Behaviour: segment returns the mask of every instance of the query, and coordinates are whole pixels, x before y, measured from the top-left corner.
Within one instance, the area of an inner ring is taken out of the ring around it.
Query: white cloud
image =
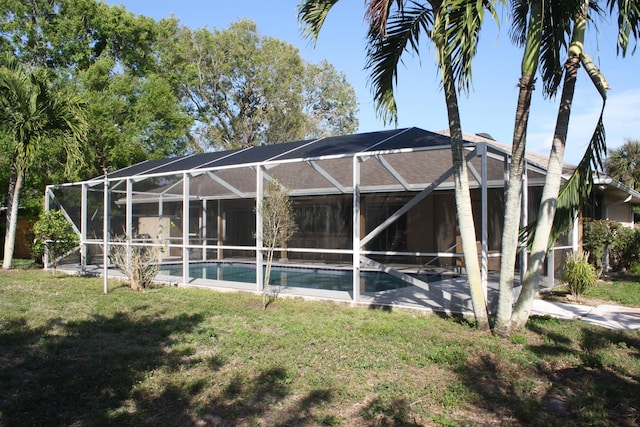
[[[604,116],[604,122],[607,138],[607,145],[609,149],[619,147],[628,139],[640,139],[640,87],[620,92],[609,91]],[[581,158],[588,145],[596,124],[602,106],[600,97],[592,88],[584,87],[579,87],[576,91],[573,103],[565,156],[565,161],[576,164]],[[557,111],[557,102],[552,105],[547,103],[543,107],[545,112],[536,116],[536,109],[532,109],[528,138],[528,149],[543,154],[547,154],[551,143]]]

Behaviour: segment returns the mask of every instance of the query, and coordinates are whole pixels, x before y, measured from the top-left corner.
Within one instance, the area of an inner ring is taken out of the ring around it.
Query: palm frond
[[[555,242],[559,236],[563,231],[567,230],[573,220],[575,212],[582,210],[588,206],[594,182],[593,172],[602,169],[602,158],[606,153],[606,136],[602,119],[605,103],[604,101],[598,122],[591,139],[589,146],[586,151],[578,166],[569,179],[562,187],[559,194],[557,202],[557,209],[550,237],[550,242]]]
[[[552,245],[563,232],[567,230],[574,218],[574,213],[584,209],[588,206],[594,182],[594,173],[603,170],[603,160],[607,153],[606,140],[606,134],[603,121],[603,117],[607,96],[606,91],[608,87],[602,73],[593,63],[589,55],[583,52],[580,59],[592,82],[601,96],[603,101],[599,117],[588,147],[577,167],[569,178],[562,186],[557,201],[557,208],[553,226],[550,235],[549,244]],[[533,238],[534,224],[529,224],[522,232],[521,236],[527,235],[529,245]]]
[[[315,42],[317,40],[320,31],[331,9],[339,0],[306,0],[298,6],[298,18],[302,25],[302,33],[305,38],[309,38]]]
[[[400,13],[403,10],[404,4],[403,0],[365,0],[366,6],[365,17],[371,29],[377,27],[382,35],[386,35],[386,26],[389,16],[394,4]]]
[[[438,49],[441,64],[449,60],[454,79],[460,91],[468,92],[470,86],[472,74],[471,64],[477,50],[480,33],[484,20],[485,12],[489,13],[499,26],[498,14],[494,4],[505,2],[501,0],[495,1],[485,0],[449,0],[444,2],[437,12],[432,31],[431,37]]]
[[[563,58],[566,54],[573,27],[574,20],[578,13],[582,13],[583,0],[566,0],[561,2],[545,1],[543,9],[542,34],[540,52],[540,71],[543,87],[543,95],[550,97],[555,96],[562,80],[563,70]]]
[[[636,52],[637,42],[640,37],[640,1],[636,0],[607,0],[609,11],[612,15],[617,11],[618,32],[617,43],[617,47],[618,53],[625,57],[632,37],[636,41],[632,50],[632,54]]]
[[[509,36],[513,44],[519,47],[523,47],[526,43],[528,28],[529,1],[525,0],[511,0],[511,6],[512,24],[509,31]]]
[[[68,171],[83,161],[80,151],[87,134],[87,124],[83,102],[79,96],[56,86],[56,77],[50,70],[42,69],[27,70],[21,66],[16,67],[0,65],[0,114],[1,124],[12,137],[14,141],[14,155],[19,168],[25,171],[43,140],[59,140],[66,151],[66,167]]]
[[[397,120],[397,107],[394,95],[394,89],[397,82],[398,69],[403,53],[411,51],[417,55],[421,32],[428,34],[433,21],[433,10],[414,2],[412,4],[394,12],[387,20],[386,27],[383,31],[378,25],[370,25],[368,36],[367,63],[365,67],[371,73],[371,84],[378,115],[387,123]]]

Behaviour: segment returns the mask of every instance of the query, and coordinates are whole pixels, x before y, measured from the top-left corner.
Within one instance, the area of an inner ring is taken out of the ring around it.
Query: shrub
[[[611,244],[610,253],[610,262],[612,267],[616,270],[628,270],[635,264],[640,263],[640,230],[635,230],[628,228],[621,228],[618,232],[615,241]]]
[[[620,223],[608,220],[597,220],[585,219],[583,228],[584,232],[583,239],[584,250],[591,254],[590,259],[596,270],[598,277],[603,272],[604,266],[605,256],[610,245],[612,245],[617,239],[618,234],[622,227]]]
[[[151,286],[157,273],[159,264],[161,260],[162,248],[148,245],[127,245],[127,238],[119,237],[113,240],[119,244],[110,246],[110,258],[112,263],[127,276],[131,289],[141,291]]]
[[[568,255],[563,266],[562,282],[567,285],[570,292],[576,299],[580,299],[581,295],[586,291],[586,289],[595,285],[597,281],[597,276],[596,271],[593,265],[589,263],[588,259],[589,257],[587,253],[580,251],[576,252],[573,252]]]
[[[262,238],[267,257],[265,267],[263,290],[263,308],[266,308],[269,302],[268,292],[272,263],[275,249],[280,245],[284,246],[296,230],[296,226],[295,219],[292,208],[292,203],[287,190],[279,181],[274,179],[266,182],[264,188],[264,196],[261,203],[259,212],[262,218],[263,224],[263,231]]]
[[[51,210],[43,213],[40,218],[33,226],[33,242],[32,249],[35,256],[41,256],[46,253],[53,268],[51,273],[55,274],[59,258],[78,247],[79,241],[78,235],[74,231],[70,223],[61,211],[57,210]]]

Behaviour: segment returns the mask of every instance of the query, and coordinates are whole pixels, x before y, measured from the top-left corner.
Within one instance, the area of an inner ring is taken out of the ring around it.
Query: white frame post
[[[357,303],[360,299],[360,263],[361,249],[360,228],[361,224],[360,213],[361,208],[360,201],[360,166],[361,158],[356,155],[353,158],[353,214],[352,222],[353,222],[352,260],[353,272],[353,301]]]
[[[262,291],[264,286],[263,281],[263,220],[261,212],[264,189],[263,178],[263,166],[259,165],[256,168],[256,248],[256,288],[258,292]]]
[[[87,206],[88,184],[82,182],[81,187],[81,207],[80,230],[80,258],[81,272],[83,275],[86,273],[87,259],[87,247],[86,243],[87,229]]]
[[[103,241],[104,245],[103,254],[103,283],[104,293],[108,294],[108,278],[109,246],[109,240],[110,226],[109,222],[110,208],[109,186],[106,168],[104,172],[103,195],[103,210],[104,208],[103,217]]]
[[[521,217],[521,227],[524,229],[528,224],[528,163],[525,159],[522,181]],[[524,279],[528,265],[528,254],[526,240],[525,243],[520,249],[520,284],[524,284]]]
[[[52,192],[50,186],[47,186],[45,192],[44,205],[44,209],[47,213],[50,209],[50,199]],[[43,260],[44,268],[47,269],[49,265],[49,259],[47,251],[45,249],[43,256]]]
[[[487,147],[486,143],[482,143],[480,147],[476,146],[480,150],[481,160],[481,242],[481,279],[482,285],[486,302],[488,299],[488,206],[487,163]]]
[[[182,247],[182,267],[183,275],[182,279],[185,286],[188,282],[189,274],[189,222],[190,208],[189,204],[190,188],[190,176],[186,171],[183,175],[183,211],[182,226],[183,230]]]
[[[127,262],[131,265],[132,251],[133,229],[133,209],[132,205],[133,183],[132,179],[126,179],[126,201],[125,222],[126,248]]]
[[[201,226],[200,230],[202,242],[202,260],[205,261],[207,260],[207,248],[208,244],[207,235],[207,213],[208,215],[207,203],[208,203],[206,199],[202,199],[202,211],[200,217],[201,222]]]

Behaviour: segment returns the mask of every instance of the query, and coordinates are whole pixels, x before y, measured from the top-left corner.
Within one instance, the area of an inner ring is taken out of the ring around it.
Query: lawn
[[[610,276],[602,277],[595,286],[587,289],[580,299],[581,303],[590,305],[609,304],[613,304],[636,307],[640,307],[640,277],[631,275],[612,275]],[[576,301],[570,297],[567,287],[561,284],[544,296],[550,299],[565,302],[575,303]]]
[[[0,425],[149,426],[195,425],[200,426],[371,426],[565,425],[637,426],[640,403],[640,332],[613,331],[577,322],[566,322],[549,318],[532,318],[526,330],[505,340],[477,331],[463,320],[409,312],[354,308],[347,305],[280,298],[263,311],[260,296],[244,293],[220,293],[206,290],[165,287],[139,293],[113,282],[109,294],[102,294],[102,279],[56,276],[37,270],[0,272]]]

